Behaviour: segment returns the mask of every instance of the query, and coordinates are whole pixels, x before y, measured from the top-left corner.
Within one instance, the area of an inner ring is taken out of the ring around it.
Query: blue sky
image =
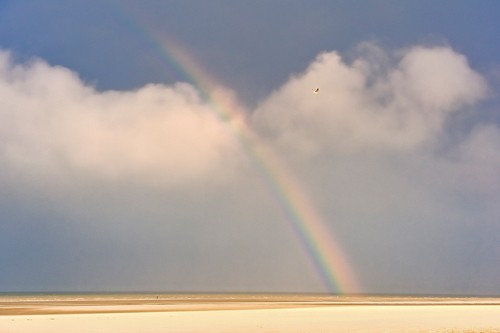
[[[285,164],[336,241],[359,279],[360,291],[370,293],[471,294],[498,295],[500,245],[495,236],[499,234],[500,142],[499,90],[500,84],[499,5],[498,1],[194,1],[0,1],[0,160],[3,170],[0,180],[0,261],[5,268],[0,277],[0,291],[105,291],[120,290],[203,291],[328,291],[273,194],[245,150],[211,108],[182,71],[160,55],[152,35],[172,39],[213,78],[212,88],[232,98],[234,111],[261,143]],[[238,116],[228,122],[237,129]],[[310,89],[320,87],[320,94],[314,95]]]
[[[494,1],[480,1],[473,5],[468,1],[347,1],[315,1],[305,4],[301,1],[241,2],[219,0],[210,3],[173,1],[163,3],[154,1],[72,1],[64,4],[59,1],[48,1],[43,3],[3,1],[1,28],[2,47],[16,50],[18,55],[25,57],[39,56],[51,63],[75,69],[85,80],[103,89],[121,89],[134,88],[150,82],[172,83],[181,78],[169,69],[159,60],[136,27],[146,21],[149,29],[160,31],[177,39],[194,53],[199,61],[228,85],[236,86],[247,103],[254,103],[284,82],[290,74],[300,71],[320,52],[331,50],[347,52],[363,41],[374,40],[389,48],[397,48],[415,44],[446,43],[467,56],[473,67],[485,71],[497,65],[499,47],[496,38],[498,31],[496,16],[499,5]]]

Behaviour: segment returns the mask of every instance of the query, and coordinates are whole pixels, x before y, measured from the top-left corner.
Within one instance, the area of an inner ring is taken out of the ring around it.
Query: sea
[[[0,292],[0,312],[2,305],[11,304],[48,304],[63,303],[67,305],[85,303],[89,305],[93,303],[131,304],[138,303],[187,304],[248,303],[271,303],[287,305],[308,305],[423,305],[442,305],[465,304],[500,305],[500,296],[491,296],[407,295],[375,295],[341,294],[299,293],[176,293],[154,292],[42,292]]]

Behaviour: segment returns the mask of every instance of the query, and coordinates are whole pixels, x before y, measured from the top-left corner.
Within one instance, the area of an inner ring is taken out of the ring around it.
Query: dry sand
[[[394,299],[381,301],[361,299],[335,301],[296,299],[259,299],[248,300],[236,299],[171,300],[126,299],[74,300],[0,300],[0,332],[10,333],[19,332],[25,333],[100,332],[159,332],[216,332],[220,333],[255,332],[397,332],[493,332],[500,333],[500,301],[492,299],[476,301],[455,299],[451,300],[434,299],[399,301]]]

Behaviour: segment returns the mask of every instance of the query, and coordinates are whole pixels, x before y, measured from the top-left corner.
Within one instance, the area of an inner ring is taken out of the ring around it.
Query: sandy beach
[[[500,299],[418,298],[388,298],[344,297],[340,298],[293,296],[208,296],[198,297],[178,296],[152,296],[140,297],[60,297],[4,298],[0,300],[0,332],[42,333],[77,332],[217,332],[381,332],[500,332]]]

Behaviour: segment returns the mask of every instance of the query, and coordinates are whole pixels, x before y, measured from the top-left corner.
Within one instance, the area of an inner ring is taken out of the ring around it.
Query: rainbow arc
[[[163,38],[146,29],[144,25],[136,24],[136,33],[142,38],[146,38],[148,44],[168,66],[173,66],[185,79],[189,83],[197,89],[200,95],[209,105],[220,121],[226,124],[230,132],[237,140],[259,174],[264,183],[285,216],[290,227],[294,232],[322,280],[325,287],[330,293],[349,293],[360,292],[360,286],[343,250],[315,209],[309,198],[297,180],[273,151],[263,143],[248,125],[244,118],[245,113],[231,97],[218,87],[216,83],[190,55],[181,47],[171,39]],[[125,10],[121,9],[124,17],[133,15],[127,15]],[[129,19],[130,24],[136,21]]]

